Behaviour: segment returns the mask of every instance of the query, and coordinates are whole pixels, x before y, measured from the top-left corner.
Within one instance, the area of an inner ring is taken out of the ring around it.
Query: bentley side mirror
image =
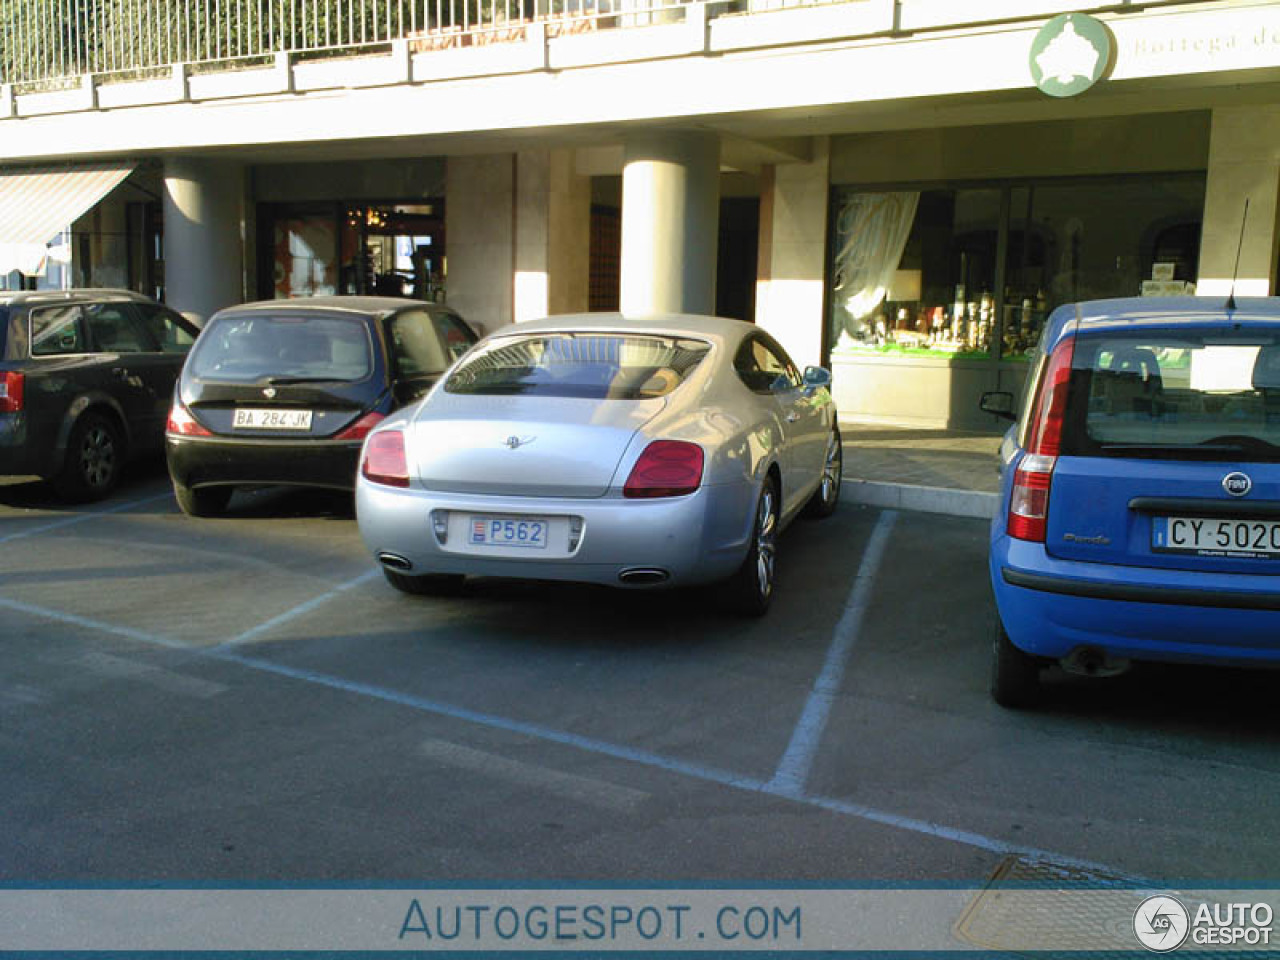
[[[817,366],[809,366],[804,369],[803,379],[805,386],[811,390],[825,387],[829,388],[832,382],[832,375],[830,371],[824,368]]]

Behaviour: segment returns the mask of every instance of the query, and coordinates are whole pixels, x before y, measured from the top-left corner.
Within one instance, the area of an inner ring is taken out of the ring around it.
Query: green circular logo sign
[[[1110,33],[1102,22],[1085,14],[1073,13],[1054,17],[1038,32],[1032,44],[1029,61],[1032,77],[1038,89],[1053,97],[1071,97],[1082,93],[1092,87],[1102,76],[1112,60],[1113,42]]]

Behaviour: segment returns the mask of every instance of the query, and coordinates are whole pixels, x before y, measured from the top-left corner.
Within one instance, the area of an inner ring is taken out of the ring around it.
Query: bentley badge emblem
[[[513,435],[506,438],[504,442],[510,449],[514,450],[533,441],[536,438],[532,436],[520,437]]]
[[[1237,472],[1228,473],[1222,480],[1222,486],[1226,493],[1235,497],[1242,497],[1248,494],[1252,487],[1252,482],[1250,477],[1242,472]]]
[[[274,387],[268,387],[263,390],[263,394],[266,398],[270,399],[275,397],[277,392]]]

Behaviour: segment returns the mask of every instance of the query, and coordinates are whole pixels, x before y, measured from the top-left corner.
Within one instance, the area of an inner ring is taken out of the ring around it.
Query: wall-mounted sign
[[[1109,30],[1101,21],[1084,14],[1073,13],[1054,17],[1038,32],[1032,44],[1029,59],[1032,76],[1038,89],[1053,97],[1070,97],[1085,92],[1101,78],[1111,63],[1114,47]]]

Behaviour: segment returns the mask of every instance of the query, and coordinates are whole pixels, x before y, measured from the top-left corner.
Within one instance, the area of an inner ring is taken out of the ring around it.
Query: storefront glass
[[[268,240],[260,265],[266,268],[260,296],[267,298],[309,297],[338,294],[400,296],[423,300],[442,300],[444,293],[444,221],[442,203],[390,203],[378,204],[260,205],[261,236]]]
[[[876,191],[840,188],[835,196],[829,344],[833,354],[888,354],[1011,360],[1025,355],[1034,344],[1047,313],[1061,303],[1108,297],[1189,292],[1196,276],[1204,190],[1203,174],[979,185],[920,190]]]
[[[273,295],[277,298],[302,297],[331,295],[338,292],[337,237],[332,216],[316,215],[300,215],[277,220],[274,227],[274,245]]]

